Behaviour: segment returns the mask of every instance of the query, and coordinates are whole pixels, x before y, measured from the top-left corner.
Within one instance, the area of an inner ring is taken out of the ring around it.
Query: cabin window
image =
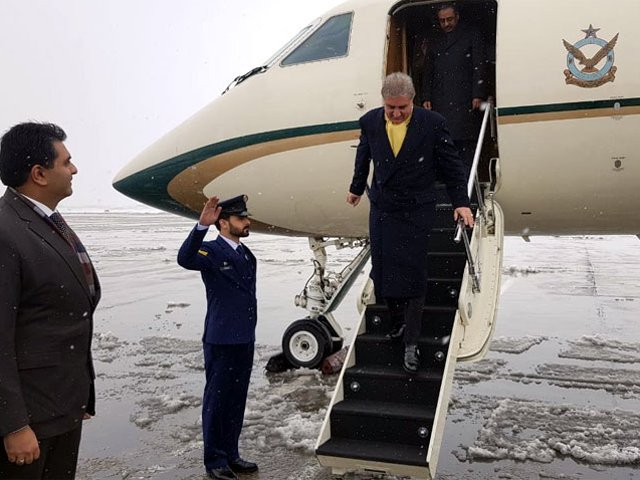
[[[308,38],[284,59],[281,63],[282,66],[286,66],[327,59],[346,56],[348,51],[353,13],[348,13],[331,17]]]

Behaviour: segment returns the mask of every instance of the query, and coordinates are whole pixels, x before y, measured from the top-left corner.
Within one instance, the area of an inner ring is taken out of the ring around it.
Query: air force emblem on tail
[[[614,81],[617,68],[614,64],[615,59],[614,48],[618,40],[619,32],[609,41],[599,38],[595,35],[600,29],[589,25],[588,29],[582,30],[585,34],[584,38],[572,44],[563,39],[563,43],[567,51],[567,68],[564,72],[566,84],[574,85],[585,88],[594,88]],[[594,46],[599,48],[592,57],[586,56],[593,53]],[[596,66],[604,60],[604,64],[599,70]]]

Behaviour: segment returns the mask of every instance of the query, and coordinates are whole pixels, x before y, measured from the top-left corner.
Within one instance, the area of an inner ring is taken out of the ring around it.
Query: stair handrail
[[[490,102],[483,102],[480,108],[484,113],[471,167],[467,187],[467,195],[471,199],[471,193],[475,187],[478,206],[478,213],[484,223],[487,221],[484,202],[483,200],[477,173],[480,155],[490,116],[492,114],[493,106]],[[475,293],[480,292],[480,283],[479,274],[476,268],[470,246],[470,241],[464,226],[464,221],[460,218],[457,225],[454,241],[458,244],[463,238],[468,262],[468,268],[472,281],[472,288]]]

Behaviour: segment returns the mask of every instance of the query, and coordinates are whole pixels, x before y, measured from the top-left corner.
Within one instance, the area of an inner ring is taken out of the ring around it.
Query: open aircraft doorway
[[[433,2],[418,1],[397,3],[390,12],[390,19],[385,70],[387,74],[397,71],[407,72],[412,78],[416,89],[415,105],[422,106],[425,95],[425,82],[429,80],[428,64],[427,60],[433,53],[433,46],[436,39],[441,33],[441,28],[438,22],[438,12],[440,8],[453,5],[459,16],[459,28],[477,32],[482,40],[482,52],[476,52],[482,60],[482,71],[478,76],[483,84],[485,99],[495,106],[497,101],[495,76],[496,56],[496,27],[498,8],[497,1]],[[496,163],[490,161],[499,157],[497,135],[494,123],[489,123],[491,130],[485,139],[478,171],[480,181],[489,182],[495,178]]]

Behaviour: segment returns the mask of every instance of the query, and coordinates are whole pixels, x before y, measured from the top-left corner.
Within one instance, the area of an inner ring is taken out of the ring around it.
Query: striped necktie
[[[59,212],[55,212],[48,217],[55,226],[63,237],[68,243],[72,249],[77,255],[80,263],[88,286],[90,291],[91,295],[95,295],[96,291],[95,284],[93,267],[84,246],[73,230],[68,225]]]
[[[70,234],[70,230],[68,226],[63,218],[59,212],[54,212],[48,217],[58,229],[64,238],[73,246],[73,242]]]

